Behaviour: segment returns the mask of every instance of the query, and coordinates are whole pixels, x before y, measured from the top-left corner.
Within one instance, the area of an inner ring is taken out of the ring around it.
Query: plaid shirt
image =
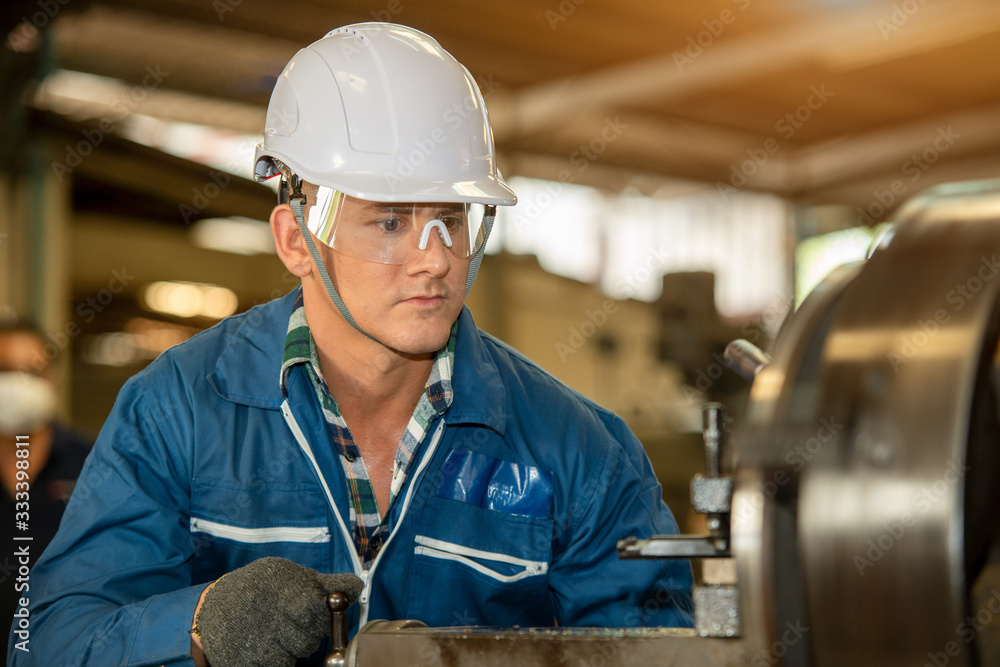
[[[304,364],[327,422],[329,433],[340,454],[351,499],[350,521],[357,551],[366,569],[370,566],[384,540],[389,514],[389,508],[380,516],[371,482],[358,448],[324,379],[315,343],[307,323],[301,294],[299,295],[289,321],[281,371],[281,388],[283,396],[287,399],[286,381],[291,368],[299,364]],[[391,507],[403,485],[412,461],[428,431],[430,424],[450,406],[453,396],[451,380],[454,361],[457,321],[452,327],[448,343],[437,353],[426,385],[398,446],[394,462],[389,505]]]

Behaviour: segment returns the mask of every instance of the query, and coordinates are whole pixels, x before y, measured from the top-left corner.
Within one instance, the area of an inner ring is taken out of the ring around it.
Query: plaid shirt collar
[[[357,549],[366,568],[373,560],[382,541],[381,536],[387,525],[389,508],[384,508],[380,515],[368,473],[361,458],[361,454],[324,379],[315,343],[307,323],[301,293],[295,302],[288,326],[280,378],[282,395],[287,401],[286,381],[293,367],[303,365],[314,389],[327,423],[329,433],[338,450],[347,481],[352,503],[350,516]],[[411,464],[433,421],[447,410],[453,400],[452,377],[458,321],[452,327],[448,343],[436,354],[427,383],[398,446],[394,463],[390,494],[390,507],[402,488]]]

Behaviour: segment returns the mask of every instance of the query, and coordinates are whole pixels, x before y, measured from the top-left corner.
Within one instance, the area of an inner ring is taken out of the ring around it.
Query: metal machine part
[[[769,650],[789,623],[810,628],[787,652],[787,664],[876,666],[926,664],[930,655],[946,654],[948,665],[999,664],[980,661],[979,636],[961,631],[970,610],[969,595],[996,534],[1000,461],[996,390],[992,383],[998,346],[1000,281],[996,254],[1000,249],[1000,183],[940,188],[908,205],[902,221],[865,264],[841,270],[804,303],[776,344],[774,359],[755,379],[739,447],[732,519],[733,544],[742,588],[750,652]]]
[[[728,366],[745,378],[752,380],[770,361],[770,356],[745,339],[736,339],[728,344],[722,354]]]
[[[701,630],[529,629],[403,629],[367,624],[350,643],[347,665],[361,667],[421,664],[455,666],[590,664],[704,666],[762,664],[811,667],[923,665],[981,667],[1000,664],[1000,416],[1000,181],[941,187],[910,203],[866,263],[838,269],[805,300],[779,333],[770,363],[756,371],[745,421],[737,430],[731,456],[733,481],[727,542],[736,563],[738,607],[732,638],[698,636]],[[635,557],[718,555],[722,531],[682,540],[629,541],[620,545],[624,554]],[[704,488],[698,503],[708,513],[721,509],[723,490]],[[706,585],[703,608],[725,604],[731,593]]]
[[[713,402],[703,406],[703,433],[705,460],[705,475],[695,475],[691,483],[691,500],[693,510],[706,516],[709,535],[671,535],[657,536],[644,540],[629,538],[618,543],[619,557],[623,559],[636,558],[726,558],[730,557],[730,518],[733,477],[721,474],[726,428],[725,410],[722,404]],[[703,637],[738,637],[741,633],[738,585],[734,576],[720,577],[705,577],[706,582],[695,586],[693,598],[696,632]]]
[[[348,667],[443,667],[547,667],[559,665],[580,666],[620,666],[697,667],[701,666],[738,667],[748,664],[740,643],[732,640],[700,637],[691,629],[661,628],[615,629],[593,628],[497,628],[475,627],[453,628],[392,628],[374,621],[362,628],[351,642]]]
[[[349,605],[347,596],[339,592],[333,592],[326,597],[326,604],[331,614],[331,649],[326,655],[324,661],[324,667],[344,667],[345,661],[345,653],[348,642],[348,637],[346,611]]]
[[[643,540],[631,538],[620,541],[618,545],[619,557],[625,559],[638,558],[722,558],[730,556],[730,526],[729,517],[733,484],[732,476],[720,474],[725,437],[725,413],[723,404],[713,402],[703,406],[703,436],[705,448],[705,475],[695,475],[691,483],[691,501],[694,512],[705,514],[709,535],[662,535]]]

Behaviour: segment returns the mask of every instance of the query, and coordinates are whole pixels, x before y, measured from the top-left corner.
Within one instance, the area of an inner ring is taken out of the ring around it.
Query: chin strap
[[[294,176],[292,180],[293,194],[288,203],[292,210],[298,226],[328,293],[335,306],[345,319],[349,323],[359,332],[376,343],[384,344],[359,326],[350,313],[339,294],[333,285],[328,272],[309,231],[305,223],[304,210],[306,199],[301,192],[301,180]]]
[[[466,298],[471,290],[474,283],[485,252],[486,245],[494,223],[496,215],[496,205],[487,205],[485,208],[483,221],[478,236],[482,237],[482,240],[477,251],[470,259],[470,265],[467,279]]]

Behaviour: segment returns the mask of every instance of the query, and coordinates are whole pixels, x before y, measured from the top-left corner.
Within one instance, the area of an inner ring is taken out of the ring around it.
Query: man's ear
[[[288,270],[292,274],[301,278],[309,274],[313,269],[312,259],[295,219],[294,214],[290,206],[282,203],[274,208],[270,217],[270,224],[275,243],[277,254]]]

